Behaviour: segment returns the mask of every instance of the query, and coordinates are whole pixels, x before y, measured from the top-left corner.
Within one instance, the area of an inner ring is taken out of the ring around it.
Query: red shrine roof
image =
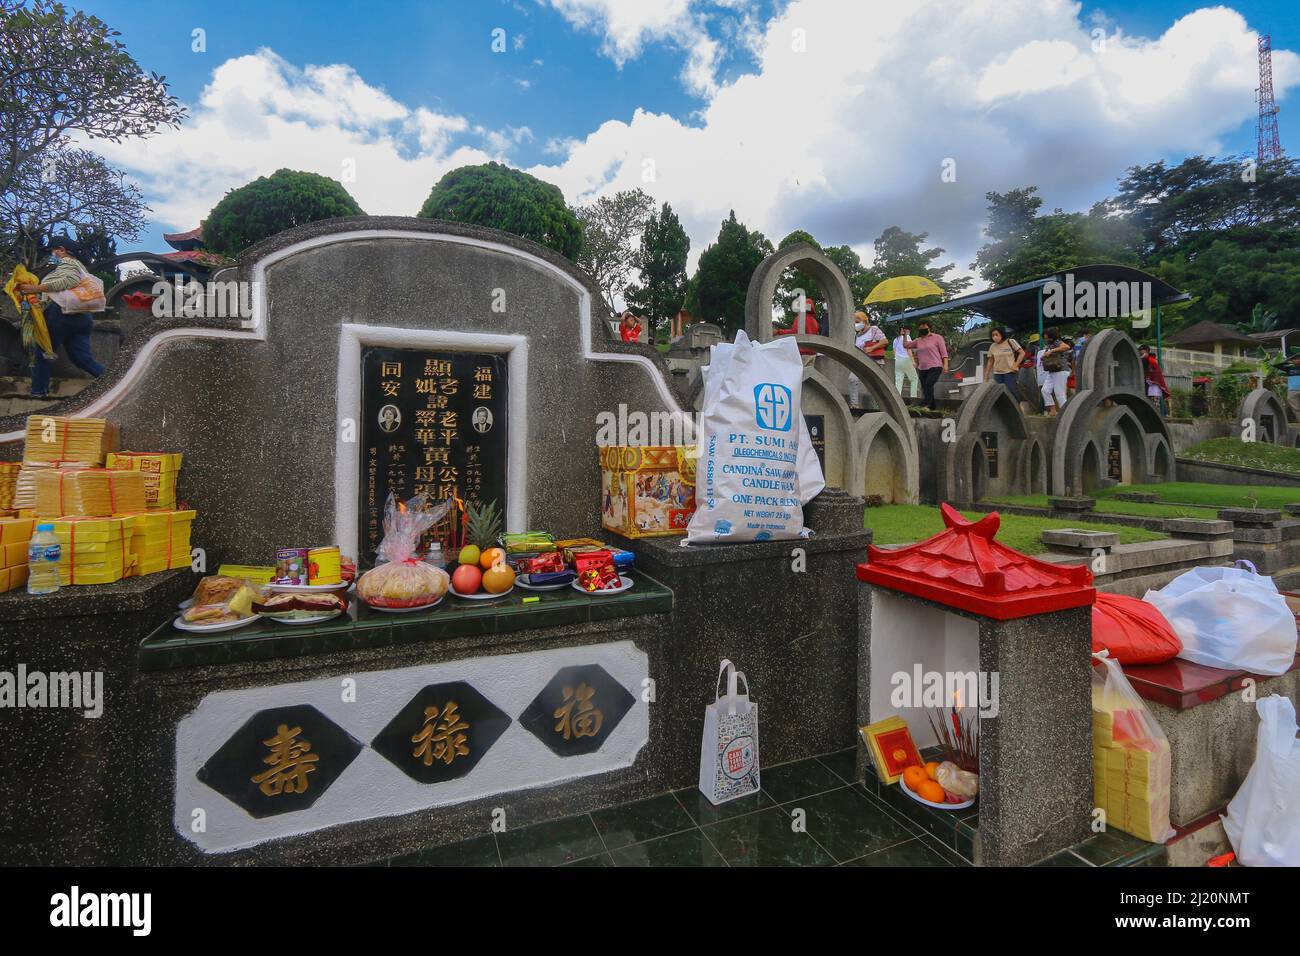
[[[193,249],[160,254],[159,257],[168,261],[191,262],[213,268],[230,264],[231,260],[217,254],[200,249]]]
[[[868,562],[857,566],[859,580],[995,619],[1003,620],[1094,604],[1095,598],[1092,574],[1086,566],[1058,565],[1038,560],[994,541],[1001,520],[996,511],[973,523],[945,502],[939,506],[947,529],[931,538],[902,548],[868,547]]]
[[[163,240],[176,249],[184,251],[202,248],[203,244],[202,225],[186,232],[170,234],[164,233]]]

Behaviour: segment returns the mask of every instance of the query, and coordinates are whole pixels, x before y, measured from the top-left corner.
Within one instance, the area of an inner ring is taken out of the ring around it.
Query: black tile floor
[[[715,807],[695,789],[684,789],[641,801],[436,848],[378,863],[391,866],[693,866],[968,866],[978,817],[977,808],[958,814],[923,807],[891,787],[878,786],[873,777],[865,784],[854,781],[854,749],[762,769],[762,792]],[[1112,830],[1038,864],[1046,866],[1112,866],[1163,865],[1164,848]]]

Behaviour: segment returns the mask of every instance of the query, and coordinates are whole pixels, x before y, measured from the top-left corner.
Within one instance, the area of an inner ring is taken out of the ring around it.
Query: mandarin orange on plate
[[[924,769],[929,780],[937,780],[937,772],[940,765],[938,762],[931,761],[931,762],[926,763]]]
[[[903,781],[909,790],[915,793],[919,792],[919,788],[923,783],[929,781],[924,768],[920,766],[914,765],[904,769],[903,774]]]
[[[917,791],[917,795],[928,801],[941,804],[945,802],[945,790],[935,781],[927,779],[920,786]]]

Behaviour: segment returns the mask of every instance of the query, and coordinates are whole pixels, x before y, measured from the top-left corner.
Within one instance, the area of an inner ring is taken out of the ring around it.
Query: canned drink
[[[337,545],[310,549],[307,555],[308,583],[313,585],[342,584],[340,551]]]
[[[308,584],[308,558],[309,550],[302,548],[284,548],[276,550],[276,568],[273,583],[280,584],[303,585]]]

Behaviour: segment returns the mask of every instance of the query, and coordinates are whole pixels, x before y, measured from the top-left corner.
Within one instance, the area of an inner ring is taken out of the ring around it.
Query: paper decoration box
[[[880,782],[887,784],[896,783],[906,767],[924,763],[914,742],[909,729],[902,717],[895,715],[861,728],[861,733],[870,753]]]
[[[686,446],[612,446],[599,449],[602,474],[601,483],[602,526],[630,538],[684,534],[695,509],[695,468],[697,459],[690,455],[694,448]]]

